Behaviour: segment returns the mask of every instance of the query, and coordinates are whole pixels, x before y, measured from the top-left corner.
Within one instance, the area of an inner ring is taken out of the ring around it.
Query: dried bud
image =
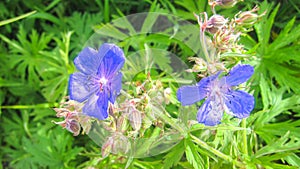
[[[126,154],[127,154],[131,146],[130,147],[130,143],[128,139],[121,133],[117,132],[118,133],[114,133],[113,138],[113,140],[112,153],[125,155]]]
[[[122,133],[116,132],[117,133],[113,133],[113,135],[109,137],[108,138],[104,144],[102,146],[102,156],[103,158],[107,157],[110,153],[126,155],[128,152],[130,148],[130,143],[128,139]]]
[[[206,30],[211,33],[213,34],[217,32],[220,29],[226,26],[226,23],[229,21],[223,17],[223,16],[215,14],[216,15],[211,16],[208,21],[207,24]]]
[[[131,125],[133,129],[137,131],[140,130],[142,122],[142,117],[141,112],[134,108],[133,107],[129,113],[128,117]]]
[[[234,31],[230,29],[223,29],[219,31],[214,35],[214,45],[219,51],[220,52],[224,52],[229,51],[233,49],[239,49],[240,47],[237,43],[240,36],[240,33],[234,33]]]
[[[117,126],[116,124],[117,131],[124,133],[126,130],[128,126],[128,122],[127,119],[126,114],[122,114],[117,120]]]

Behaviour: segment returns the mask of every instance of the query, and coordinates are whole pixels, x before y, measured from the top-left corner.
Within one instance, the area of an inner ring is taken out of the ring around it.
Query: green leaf
[[[196,145],[188,138],[186,139],[185,140],[185,149],[186,157],[189,163],[192,164],[195,169],[203,169],[204,167],[204,161],[198,152],[197,149]]]
[[[290,20],[284,28],[277,37],[272,43],[269,47],[269,49],[272,49],[269,52],[275,51],[292,43],[298,39],[300,35],[300,25],[299,25],[293,29],[292,29],[294,25],[295,21],[296,18],[294,16],[294,18]]]
[[[285,135],[278,139],[274,140],[273,141],[268,143],[267,145],[260,149],[255,153],[254,157],[257,158],[268,155],[269,154],[283,152],[294,151],[300,149],[300,140],[293,137],[290,137],[290,132],[287,132]]]
[[[259,23],[253,26],[255,27],[259,42],[260,42],[261,46],[259,53],[263,56],[266,54],[267,48],[269,43],[271,32],[271,31],[275,18],[276,15],[280,5],[278,4],[272,11],[272,12],[267,19],[266,15]],[[272,3],[270,4],[265,1],[262,5],[261,8],[262,12],[263,10],[267,10],[269,15],[269,13],[274,5]]]
[[[28,80],[29,84],[36,89],[40,88],[39,87],[39,82],[41,77],[41,73],[50,65],[46,63],[52,62],[40,53],[48,49],[50,41],[52,40],[52,35],[47,35],[43,33],[39,35],[36,30],[32,30],[31,35],[30,33],[29,37],[21,25],[18,35],[17,33],[18,40],[17,42],[9,39],[4,36],[0,36],[3,40],[9,44],[11,55],[9,58],[10,60],[10,64],[11,68],[16,70],[20,75],[22,80]]]
[[[179,143],[174,147],[172,149],[164,158],[163,162],[164,164],[163,168],[166,169],[173,168],[171,167],[176,166],[181,159],[185,150],[184,147],[184,141],[182,141]]]
[[[269,99],[270,100],[271,100],[270,96],[271,92],[270,88],[267,82],[263,76],[261,74],[260,80],[260,84],[259,84],[261,91],[262,100],[263,104],[263,110],[266,110],[270,105]]]

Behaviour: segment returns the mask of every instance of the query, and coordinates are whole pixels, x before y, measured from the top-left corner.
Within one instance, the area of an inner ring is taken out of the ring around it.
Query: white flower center
[[[103,87],[106,85],[107,81],[107,78],[106,80],[103,76],[99,81],[100,92],[101,91],[103,91]]]

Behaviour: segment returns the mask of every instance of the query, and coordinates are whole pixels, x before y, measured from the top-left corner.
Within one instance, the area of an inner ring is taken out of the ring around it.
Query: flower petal
[[[223,72],[220,71],[215,74],[208,77],[203,78],[196,84],[199,86],[201,86],[201,88],[207,88],[209,84],[213,81],[218,78],[218,76]]]
[[[123,66],[125,61],[125,57],[123,51],[117,46],[113,44],[104,43],[99,49],[99,52],[102,56],[103,54],[103,59],[99,67],[98,72],[97,74],[101,77],[106,77],[104,78],[109,79],[113,77]]]
[[[79,71],[88,75],[89,74],[96,74],[97,71],[103,57],[103,55],[101,55],[95,50],[89,47],[87,47],[83,49],[74,60],[74,63],[76,67]]]
[[[122,87],[122,73],[120,72],[115,76],[114,76],[110,84],[110,94],[109,99],[111,103],[114,103],[117,96],[118,95],[120,94],[120,91]]]
[[[103,120],[107,118],[108,116],[108,110],[107,112],[108,106],[108,100],[107,95],[104,91],[102,94],[101,92],[99,96],[98,96],[95,94],[91,96],[85,104],[82,110],[83,113],[89,116],[97,118],[100,120]]]
[[[243,65],[239,64],[233,68],[232,69],[226,77],[223,77],[223,78],[227,84],[231,86],[235,86],[247,81],[252,75],[254,72],[254,68],[250,65]]]
[[[200,86],[181,86],[177,91],[177,97],[179,101],[180,101],[183,106],[188,105],[190,105],[201,100],[205,97],[206,97],[206,93],[207,91],[203,89],[202,90]]]
[[[208,92],[209,92],[208,86],[209,86],[211,82],[217,78],[221,72],[219,72],[214,75],[207,77],[203,78],[198,82],[196,86],[184,86],[180,87],[177,91],[177,96],[178,100],[182,103],[183,106],[188,105],[190,105],[201,100],[206,97]]]
[[[221,120],[223,115],[224,110],[222,104],[221,104],[218,102],[207,99],[201,106],[199,110],[198,111],[197,115],[197,119],[199,123],[202,123],[208,126],[214,126],[220,123]]]
[[[251,111],[253,110],[254,106],[254,97],[251,95],[243,91],[238,90],[236,91],[231,91],[226,94],[226,96],[225,103],[229,110],[232,111],[233,115],[239,118],[243,118],[248,117]]]
[[[96,88],[94,87],[92,82],[88,75],[84,75],[86,74],[80,72],[76,72],[76,73],[70,75],[69,84],[70,99],[73,100],[80,102],[82,102],[86,100],[92,93],[96,91]]]

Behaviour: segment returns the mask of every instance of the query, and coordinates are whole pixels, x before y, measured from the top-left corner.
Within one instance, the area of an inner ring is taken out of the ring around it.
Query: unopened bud
[[[206,30],[211,33],[213,34],[217,32],[217,31],[225,26],[228,21],[228,20],[223,17],[223,16],[215,14],[216,15],[211,16],[208,21],[207,23],[207,27]]]
[[[79,122],[73,119],[68,119],[70,120],[66,120],[66,124],[65,128],[72,133],[73,133],[74,136],[78,136],[80,132],[80,126]]]
[[[257,22],[259,18],[263,16],[266,13],[264,13],[260,15],[257,14],[258,8],[256,7],[254,8],[250,11],[241,12],[235,16],[235,22],[237,25],[242,27],[246,29],[249,28],[253,27],[253,25]]]
[[[112,117],[116,116],[114,114],[114,107],[112,103],[109,103],[109,105],[108,109],[109,115],[111,115]]]

